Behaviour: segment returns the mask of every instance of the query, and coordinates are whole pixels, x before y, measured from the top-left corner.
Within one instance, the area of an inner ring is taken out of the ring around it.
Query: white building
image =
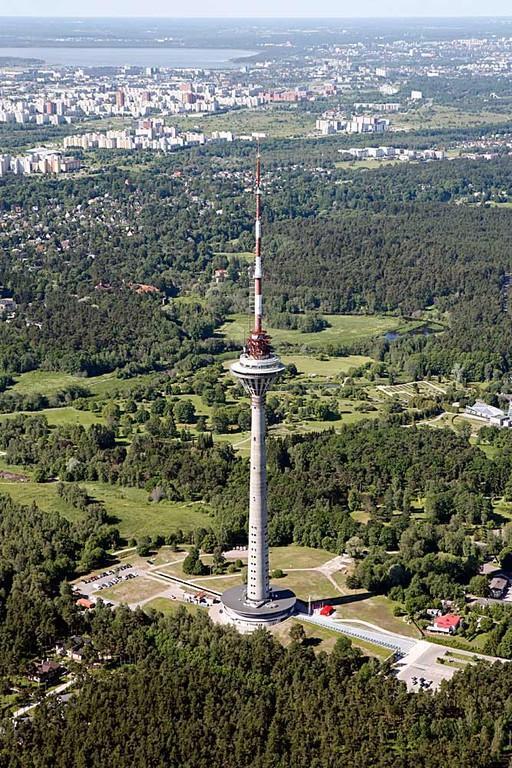
[[[489,405],[482,401],[477,400],[472,406],[466,406],[465,413],[474,417],[484,420],[491,425],[501,427],[509,427],[511,422],[510,416],[500,409]]]

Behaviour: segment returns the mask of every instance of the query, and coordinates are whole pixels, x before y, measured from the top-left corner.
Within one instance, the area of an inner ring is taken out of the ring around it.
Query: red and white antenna
[[[254,321],[254,332],[261,333],[262,327],[262,315],[263,311],[262,302],[262,273],[261,250],[261,159],[258,145],[256,164],[256,186],[255,190],[256,206],[255,233],[255,258],[254,281],[254,295],[255,299],[254,312],[255,316]]]
[[[247,344],[249,353],[252,357],[259,358],[267,357],[270,353],[270,338],[263,329],[263,305],[262,282],[263,273],[262,268],[261,245],[262,236],[261,227],[261,159],[258,145],[256,161],[256,182],[255,191],[256,205],[255,228],[255,256],[254,279],[254,327],[249,337]]]

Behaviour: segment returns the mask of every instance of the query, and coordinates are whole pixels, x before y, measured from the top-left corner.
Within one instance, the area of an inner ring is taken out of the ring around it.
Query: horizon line
[[[22,20],[29,19],[73,19],[77,20],[90,19],[107,19],[174,20],[206,21],[222,19],[235,21],[242,20],[273,21],[277,20],[302,21],[306,20],[317,21],[339,20],[344,21],[373,20],[377,21],[390,20],[463,20],[481,19],[496,20],[507,20],[512,19],[512,14],[505,15],[501,14],[439,15],[401,15],[390,14],[383,16],[368,15],[358,16],[334,16],[330,15],[320,16],[301,15],[297,16],[242,16],[228,15],[206,16],[174,16],[151,15],[147,16],[141,15],[94,15],[80,16],[67,14],[63,15],[39,15],[27,14],[17,15],[16,14],[0,14],[0,20],[5,18]]]

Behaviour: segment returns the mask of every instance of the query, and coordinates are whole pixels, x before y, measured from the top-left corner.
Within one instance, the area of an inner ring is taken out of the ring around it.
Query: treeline
[[[81,399],[89,397],[91,393],[86,387],[78,385],[70,385],[51,394],[33,393],[21,394],[17,392],[11,391],[4,392],[0,394],[0,412],[6,413],[10,413],[18,411],[38,411],[47,408],[51,408],[63,406]],[[15,383],[11,377],[5,377],[10,379],[10,384]]]
[[[211,338],[219,317],[207,311],[201,311],[193,306],[163,310],[159,297],[139,295],[128,289],[107,295],[95,294],[94,300],[80,301],[61,292],[54,291],[43,304],[20,308],[19,317],[12,324],[0,323],[0,368],[8,372],[22,372],[41,367],[47,370],[56,370],[91,376],[120,369],[129,374],[161,369],[181,364],[193,367],[201,365],[200,358],[222,350],[222,340]],[[13,410],[23,407],[22,401],[13,393],[5,393],[0,400]],[[62,396],[64,400],[75,393],[69,391]],[[203,364],[210,361],[212,357],[204,359]]]
[[[77,765],[143,768],[171,766],[191,768],[337,768],[341,763],[349,768],[370,765],[381,768],[400,765],[436,768],[447,759],[463,768],[498,768],[507,758],[511,726],[506,710],[512,678],[511,665],[470,665],[433,695],[426,693],[408,694],[401,682],[378,674],[379,663],[363,659],[346,638],[339,638],[330,656],[318,654],[298,636],[285,649],[270,634],[260,631],[250,636],[240,636],[235,630],[212,626],[205,615],[190,616],[183,610],[173,617],[144,619],[142,613],[130,614],[125,608],[110,612],[97,608],[98,620],[91,633],[95,645],[133,663],[113,671],[84,673],[79,691],[65,704],[56,698],[45,700],[28,720],[15,724],[7,721],[2,728],[0,761],[7,768],[45,768],[66,768]]]
[[[46,650],[57,638],[67,636],[80,627],[73,595],[63,581],[73,576],[76,568],[87,570],[100,565],[105,556],[105,550],[115,545],[118,540],[118,532],[110,526],[104,516],[95,507],[78,523],[72,524],[56,514],[40,511],[36,506],[24,507],[14,503],[8,496],[0,496],[0,642],[0,673],[19,672],[19,664]]]

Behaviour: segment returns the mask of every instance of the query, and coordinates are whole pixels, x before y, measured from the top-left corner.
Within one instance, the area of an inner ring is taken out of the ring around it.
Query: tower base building
[[[247,600],[247,585],[238,585],[225,591],[221,597],[224,622],[235,625],[242,632],[249,632],[259,628],[265,628],[281,622],[291,616],[295,611],[296,596],[291,590],[270,585],[270,597],[258,605],[251,605]]]

